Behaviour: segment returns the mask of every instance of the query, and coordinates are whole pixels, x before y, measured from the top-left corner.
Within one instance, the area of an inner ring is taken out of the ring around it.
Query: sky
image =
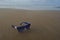
[[[45,9],[45,8],[49,9],[50,7],[50,9],[55,8],[55,10],[57,6],[58,7],[60,7],[60,0],[0,0],[0,7],[9,7],[22,8],[29,8],[33,9],[31,8],[36,9]],[[60,9],[60,8],[57,8],[59,9]]]

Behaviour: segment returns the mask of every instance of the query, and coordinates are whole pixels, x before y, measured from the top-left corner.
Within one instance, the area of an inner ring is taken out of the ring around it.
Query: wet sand
[[[60,12],[58,11],[46,11],[42,10],[44,11],[39,10],[41,11],[35,11],[37,10],[34,11],[29,10],[31,11],[27,10],[29,11],[25,10],[20,9],[22,10],[19,10],[15,9],[17,10],[13,9],[4,9],[0,8],[0,40],[60,40]],[[15,30],[11,27],[12,23],[14,25],[20,25],[18,24],[22,22],[23,21],[27,21],[31,22],[32,26],[31,24],[31,32],[27,32],[21,33],[17,32],[17,30]]]

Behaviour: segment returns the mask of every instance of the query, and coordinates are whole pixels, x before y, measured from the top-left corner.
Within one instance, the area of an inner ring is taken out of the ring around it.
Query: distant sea
[[[35,10],[60,10],[60,0],[0,0],[0,8],[11,8],[22,9]]]

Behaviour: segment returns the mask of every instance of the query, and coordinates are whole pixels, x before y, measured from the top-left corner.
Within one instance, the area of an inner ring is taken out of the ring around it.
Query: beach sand
[[[0,40],[60,40],[60,12],[55,10],[54,12],[53,10],[49,11],[45,10],[46,11],[42,10],[36,10],[38,11],[34,10],[29,10],[15,9],[10,9],[4,8],[0,8]],[[14,29],[10,26],[13,24],[14,25],[20,25],[18,24],[24,21],[31,22],[32,26],[31,24],[31,31],[30,32],[26,32],[22,33],[16,32],[18,31]]]

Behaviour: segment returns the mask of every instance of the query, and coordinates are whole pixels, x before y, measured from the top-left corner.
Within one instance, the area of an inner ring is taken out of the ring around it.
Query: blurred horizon
[[[60,0],[0,0],[0,8],[12,8],[25,9],[30,9],[43,10],[60,10]]]

